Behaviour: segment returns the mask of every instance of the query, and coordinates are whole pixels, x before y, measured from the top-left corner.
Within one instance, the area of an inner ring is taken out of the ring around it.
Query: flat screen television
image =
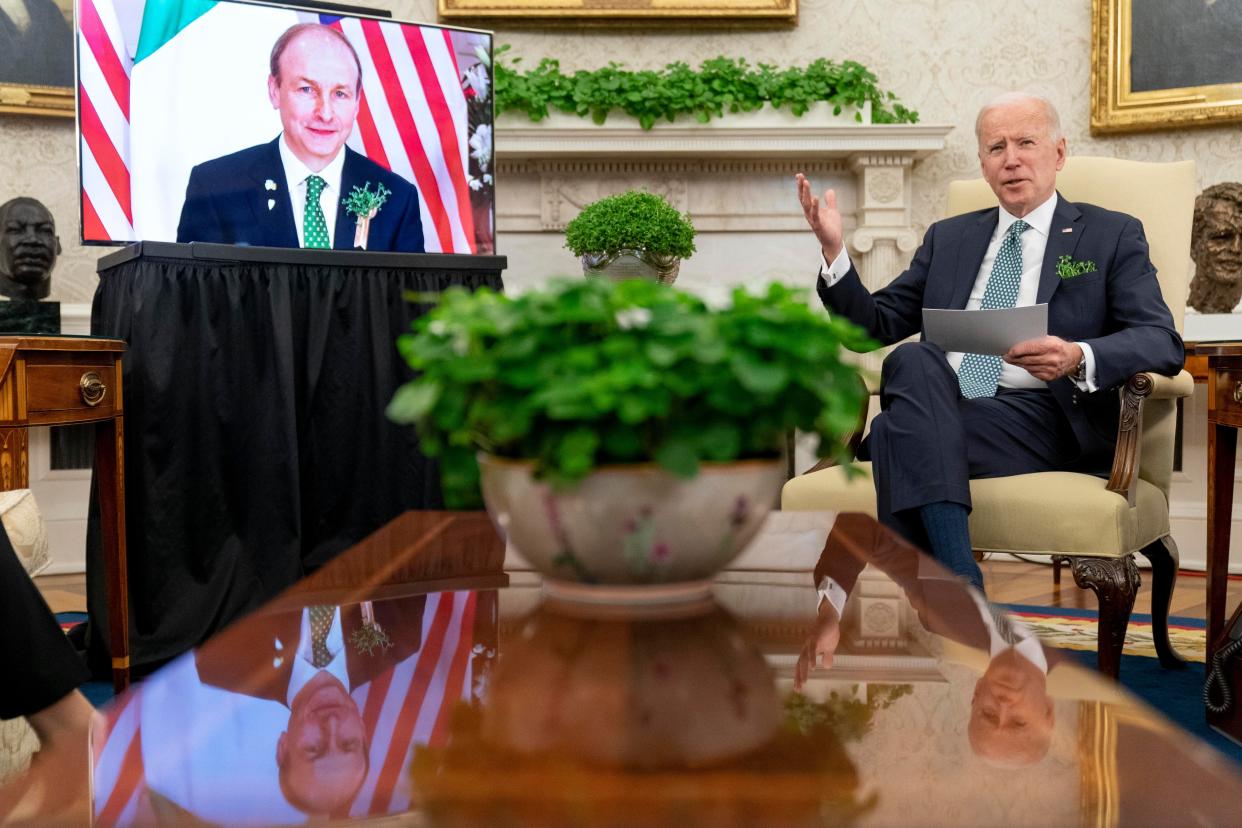
[[[274,246],[330,246],[337,249],[414,250],[416,236],[425,252],[484,254],[494,253],[494,160],[492,146],[491,33],[385,19],[360,13],[327,13],[295,7],[226,0],[77,0],[77,80],[82,242],[86,244],[122,244],[134,241],[195,241]],[[320,216],[314,211],[306,187],[320,191]],[[272,78],[273,51],[284,40]],[[373,194],[388,193],[377,209]]]

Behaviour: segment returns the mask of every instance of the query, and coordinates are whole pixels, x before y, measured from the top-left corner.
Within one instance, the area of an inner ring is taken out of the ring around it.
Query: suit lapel
[[[1083,234],[1082,215],[1076,206],[1058,193],[1057,204],[1049,231],[1040,277],[1036,301],[1041,304],[1049,302],[1061,281],[1056,271],[1056,263],[1063,256],[1072,256]]]
[[[355,186],[362,187],[366,182],[361,181],[355,154],[349,147],[344,146],[345,160],[342,168],[341,187],[338,196],[337,214],[335,224],[333,248],[340,250],[354,250],[354,242],[356,217],[347,211],[339,201],[344,199],[352,190]]]
[[[279,151],[277,138],[268,145],[268,151],[262,160],[251,168],[251,177],[249,201],[255,220],[255,226],[262,229],[260,236],[264,246],[295,248],[299,247],[292,203],[293,193],[285,174]],[[270,189],[266,184],[271,180],[276,186],[275,190]]]
[[[969,225],[959,244],[958,255],[952,296],[947,308],[952,309],[961,309],[965,307],[976,279],[986,251],[997,224],[998,207],[983,212],[977,220]]]

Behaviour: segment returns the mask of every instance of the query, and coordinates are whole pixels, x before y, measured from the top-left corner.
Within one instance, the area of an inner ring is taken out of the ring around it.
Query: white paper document
[[[1038,305],[1001,309],[959,310],[923,309],[923,327],[926,338],[948,352],[961,352],[996,355],[1002,355],[1019,342],[1044,336],[1047,332],[1047,303]]]

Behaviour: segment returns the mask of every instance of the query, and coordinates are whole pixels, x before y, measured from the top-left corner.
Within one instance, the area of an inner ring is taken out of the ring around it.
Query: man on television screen
[[[272,106],[279,110],[283,131],[275,140],[199,164],[191,172],[177,233],[177,241],[288,247],[351,249],[359,247],[375,251],[423,252],[424,246],[417,191],[411,183],[344,145],[358,114],[361,88],[361,64],[351,44],[339,31],[320,24],[304,23],[289,28],[277,40],[271,52],[268,91]],[[387,192],[382,204],[364,210],[367,222],[341,203],[364,189],[368,195]]]

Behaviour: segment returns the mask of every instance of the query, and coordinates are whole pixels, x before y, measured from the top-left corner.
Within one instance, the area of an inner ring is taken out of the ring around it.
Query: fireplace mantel
[[[498,251],[509,256],[506,287],[517,291],[553,277],[582,272],[563,244],[563,229],[585,204],[631,188],[659,193],[692,219],[698,232],[695,255],[683,262],[678,284],[692,290],[739,283],[758,284],[775,281],[807,286],[816,266],[816,247],[797,203],[793,173],[805,172],[818,190],[833,187],[845,219],[851,255],[868,285],[876,288],[895,275],[918,241],[911,223],[911,168],[920,160],[944,148],[951,125],[875,125],[854,123],[848,115],[834,120],[794,118],[780,111],[761,110],[700,124],[658,123],[652,131],[612,118],[603,126],[556,112],[540,124],[509,114],[499,117],[495,136]]]
[[[503,117],[497,130],[496,152],[499,162],[538,159],[718,159],[773,160],[846,159],[861,154],[896,153],[916,161],[943,148],[951,125],[866,125],[840,124],[823,126],[797,123],[805,119],[786,119],[764,126],[728,126],[731,118],[702,125],[658,123],[651,131],[636,126],[594,125],[584,119],[562,116],[545,124]]]

